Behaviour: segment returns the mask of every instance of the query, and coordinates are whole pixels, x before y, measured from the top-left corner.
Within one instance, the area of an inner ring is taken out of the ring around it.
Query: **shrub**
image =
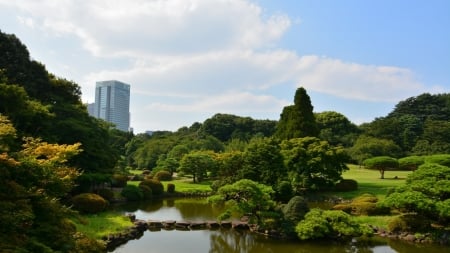
[[[289,201],[284,207],[282,211],[286,219],[292,221],[294,224],[299,222],[299,221],[303,219],[306,213],[309,212],[309,208],[304,198],[299,196],[294,196],[294,197],[289,200]]]
[[[81,212],[86,213],[97,213],[102,211],[108,206],[108,202],[103,198],[99,195],[91,193],[84,193],[77,195],[72,198],[72,203],[75,209]]]
[[[143,181],[139,184],[139,186],[144,185],[148,186],[152,191],[153,195],[159,195],[163,194],[164,190],[164,187],[160,181],[152,179],[147,179]]]
[[[133,175],[130,180],[133,181],[140,181],[144,180],[144,176],[142,175]]]
[[[435,155],[426,156],[425,158],[425,161],[429,163],[436,163],[445,166],[450,167],[450,154],[437,154]]]
[[[398,159],[399,165],[399,169],[402,170],[409,170],[413,171],[417,169],[419,166],[425,162],[425,157],[423,156],[407,156],[409,157],[405,157]]]
[[[167,185],[167,192],[170,193],[174,193],[175,191],[175,185],[170,183],[168,184]]]
[[[104,198],[105,200],[110,201],[114,199],[114,192],[111,190],[107,188],[101,188],[97,190],[97,194]]]
[[[149,170],[143,170],[142,173],[144,175],[150,175],[151,173],[151,171]]]
[[[358,184],[356,180],[350,179],[343,179],[335,185],[335,190],[341,192],[350,191],[354,191],[358,189]]]
[[[286,181],[282,181],[277,185],[276,194],[276,199],[285,203],[289,201],[292,198],[293,194],[293,190],[290,182]]]
[[[145,185],[140,185],[139,188],[142,192],[143,194],[143,198],[144,200],[148,200],[152,198],[153,194],[151,188]]]
[[[125,187],[127,185],[128,177],[128,176],[121,174],[115,174],[112,176],[112,180],[111,183],[113,187]]]
[[[415,214],[405,214],[396,217],[391,220],[388,224],[388,230],[391,232],[418,232],[425,231],[429,230],[430,226],[431,223],[429,219],[423,216]]]
[[[172,180],[172,176],[170,172],[164,170],[160,170],[162,171],[158,171],[155,175],[154,178],[159,181],[170,181]]]
[[[122,190],[121,195],[127,199],[129,201],[138,201],[143,199],[144,195],[144,194],[140,188],[136,186],[132,185],[126,185]]]
[[[366,193],[364,194],[363,194],[354,198],[352,201],[352,203],[363,202],[375,203],[378,202],[378,198],[375,196],[371,194]]]
[[[351,214],[352,210],[352,208],[351,204],[338,204],[334,206],[333,205],[332,210],[337,210],[344,211],[346,213]]]

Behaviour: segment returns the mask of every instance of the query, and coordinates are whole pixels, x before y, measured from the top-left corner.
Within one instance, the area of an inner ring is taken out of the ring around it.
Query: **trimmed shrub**
[[[144,185],[149,187],[152,191],[153,195],[159,195],[163,194],[164,190],[164,186],[163,185],[160,181],[152,179],[147,179],[143,181],[139,184],[139,186]]]
[[[144,176],[142,175],[133,175],[130,180],[133,181],[140,181],[144,180]]]
[[[425,158],[425,161],[428,163],[436,163],[445,166],[450,167],[450,154],[437,154],[435,155],[426,156]]]
[[[152,198],[153,194],[151,188],[145,185],[140,185],[139,188],[142,192],[143,194],[143,198],[144,200],[148,200]]]
[[[406,214],[395,217],[388,224],[388,230],[391,232],[418,232],[425,231],[429,230],[431,223],[429,219],[423,216],[415,214]]]
[[[149,170],[143,170],[142,173],[144,175],[150,175],[151,173],[151,171]]]
[[[174,193],[175,191],[175,185],[170,183],[168,184],[167,185],[167,192],[170,193]]]
[[[340,210],[345,212],[346,213],[351,214],[352,210],[352,208],[351,204],[338,204],[334,206],[333,205],[332,210]]]
[[[409,170],[413,171],[415,170],[426,161],[424,156],[407,156],[409,157],[405,157],[398,159],[399,165],[399,169],[402,170]]]
[[[358,188],[358,184],[356,180],[350,179],[343,179],[335,185],[335,190],[340,192],[353,191],[357,190]]]
[[[164,170],[160,170],[162,171],[158,171],[155,175],[154,178],[159,181],[170,181],[172,180],[172,176],[170,172]]]
[[[97,190],[97,194],[104,198],[105,200],[110,201],[114,199],[114,192],[111,190],[107,188],[101,188]]]
[[[144,194],[140,188],[136,186],[132,185],[126,185],[122,190],[121,195],[129,201],[138,201],[143,199],[144,195]]]
[[[309,208],[304,198],[299,196],[294,196],[294,197],[290,199],[288,203],[284,206],[282,211],[283,211],[284,216],[287,220],[291,221],[295,224],[302,220],[307,212],[309,212]]]
[[[366,193],[364,194],[363,194],[354,198],[352,201],[352,203],[361,202],[365,202],[374,203],[378,202],[378,198],[375,196],[371,194]]]
[[[72,203],[75,209],[83,213],[97,213],[102,211],[108,206],[108,202],[103,198],[99,195],[92,193],[85,193],[74,196],[72,199]]]
[[[112,177],[111,183],[113,187],[125,187],[127,185],[128,177],[128,176],[121,174],[114,174]]]

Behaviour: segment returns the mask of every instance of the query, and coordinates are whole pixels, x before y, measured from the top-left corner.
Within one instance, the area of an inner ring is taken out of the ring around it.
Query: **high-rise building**
[[[124,131],[129,131],[130,127],[130,114],[129,110],[130,98],[130,85],[125,83],[114,80],[109,81],[102,81],[96,82],[95,101],[94,116],[96,117],[112,123],[116,126],[117,129]]]

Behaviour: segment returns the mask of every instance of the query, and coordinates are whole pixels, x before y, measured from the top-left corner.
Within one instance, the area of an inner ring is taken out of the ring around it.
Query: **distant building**
[[[130,114],[129,110],[130,98],[130,85],[125,83],[114,80],[109,81],[102,81],[96,82],[95,100],[94,113],[94,117],[102,119],[115,125],[117,129],[124,131],[130,131]]]
[[[88,114],[91,116],[96,117],[95,114],[95,103],[87,103],[86,106],[87,106]]]

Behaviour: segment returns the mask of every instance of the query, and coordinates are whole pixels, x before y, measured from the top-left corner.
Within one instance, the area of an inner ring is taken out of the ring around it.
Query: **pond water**
[[[131,241],[114,250],[115,253],[176,253],[180,252],[187,253],[201,253],[205,252],[214,253],[284,253],[288,252],[297,253],[345,253],[417,253],[421,252],[434,253],[450,252],[449,248],[436,245],[421,245],[411,244],[401,241],[393,241],[383,238],[376,237],[368,242],[335,243],[330,241],[310,242],[306,243],[295,241],[276,240],[268,238],[262,235],[230,229],[185,231],[177,230],[163,230],[157,231],[146,231],[140,239]],[[126,213],[134,213],[137,219],[147,220],[201,221],[215,220],[222,210],[208,204],[205,199],[166,199],[140,203],[130,203],[114,206],[114,209]]]

